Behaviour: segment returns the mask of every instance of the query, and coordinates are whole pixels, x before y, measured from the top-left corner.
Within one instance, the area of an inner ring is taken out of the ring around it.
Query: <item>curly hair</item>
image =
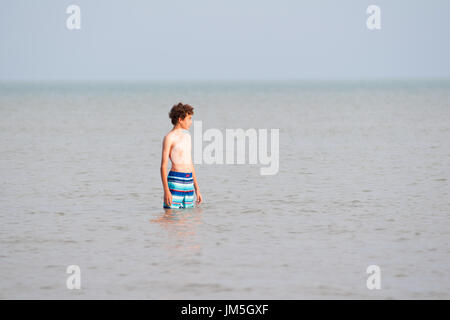
[[[188,115],[193,115],[194,113],[194,108],[188,104],[184,104],[180,102],[180,103],[177,104],[173,106],[169,113],[169,118],[171,118],[171,121],[173,125],[177,124],[179,118],[183,119]]]

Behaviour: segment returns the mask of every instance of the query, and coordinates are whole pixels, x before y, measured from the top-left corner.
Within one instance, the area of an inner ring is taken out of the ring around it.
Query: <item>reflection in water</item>
[[[161,227],[168,231],[169,237],[174,238],[175,244],[169,246],[170,248],[178,250],[196,252],[202,248],[198,242],[197,226],[201,223],[201,216],[202,210],[200,206],[195,208],[179,209],[165,209],[165,213],[158,217],[149,221],[152,223],[159,223]]]

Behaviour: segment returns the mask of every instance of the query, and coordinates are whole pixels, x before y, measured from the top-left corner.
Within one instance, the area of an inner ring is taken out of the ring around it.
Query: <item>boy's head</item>
[[[171,121],[174,126],[178,124],[179,123],[183,129],[189,129],[190,126],[192,122],[192,116],[194,113],[194,108],[188,104],[184,104],[180,102],[180,103],[177,104],[173,106],[169,113],[169,117],[171,118]]]

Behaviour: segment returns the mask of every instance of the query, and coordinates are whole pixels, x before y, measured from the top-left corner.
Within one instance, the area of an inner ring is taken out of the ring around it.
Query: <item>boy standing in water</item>
[[[191,156],[191,137],[188,130],[192,122],[193,108],[189,105],[180,103],[172,107],[169,116],[174,127],[163,139],[162,155],[160,172],[164,191],[164,208],[194,208],[194,189],[197,196],[197,204],[202,203],[202,198],[197,181],[195,172]],[[168,161],[169,157],[171,161],[172,166],[168,176],[166,176]]]

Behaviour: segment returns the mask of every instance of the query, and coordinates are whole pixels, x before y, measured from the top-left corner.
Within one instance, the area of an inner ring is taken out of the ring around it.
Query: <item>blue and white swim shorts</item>
[[[169,207],[165,202],[163,205],[164,208],[194,208],[194,183],[192,173],[188,173],[172,171],[169,171],[168,178],[168,186],[170,191],[172,195],[172,203]]]

